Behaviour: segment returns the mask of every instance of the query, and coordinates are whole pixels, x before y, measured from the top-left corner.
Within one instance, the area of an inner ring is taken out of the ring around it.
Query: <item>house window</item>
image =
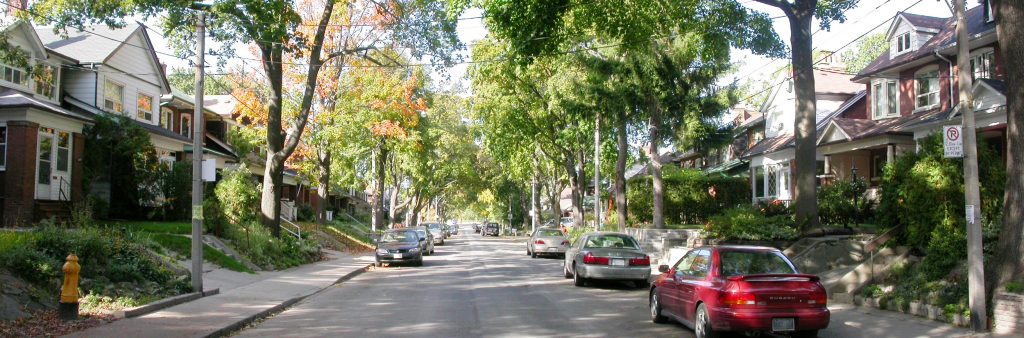
[[[152,121],[153,113],[153,104],[154,100],[152,96],[144,94],[140,92],[137,96],[137,119],[147,121]]]
[[[5,170],[6,164],[7,135],[7,125],[0,125],[0,170]]]
[[[186,137],[191,138],[191,134],[192,124],[191,116],[183,114],[181,117],[180,128],[181,135]]]
[[[104,94],[104,109],[110,111],[119,113],[124,112],[123,101],[124,85],[109,81],[105,81]]]
[[[911,48],[911,34],[908,32],[897,36],[897,54],[901,54],[910,50]]]
[[[34,75],[35,85],[35,93],[42,96],[52,99],[56,99],[56,90],[57,68],[51,66],[45,65],[40,67],[40,70]]]
[[[994,49],[986,49],[971,56],[970,63],[972,78],[974,80],[985,78],[992,79],[992,72],[994,65]]]
[[[28,77],[27,72],[23,69],[3,64],[0,64],[0,77],[4,81],[16,85],[26,87],[28,86]]]
[[[899,116],[899,109],[898,88],[897,81],[893,80],[880,80],[874,82],[872,86],[872,114],[874,119],[879,119]]]
[[[931,71],[921,72],[915,76],[916,98],[916,109],[925,109],[932,108],[939,103],[939,81],[938,79],[939,73],[936,69]]]
[[[161,114],[162,116],[160,122],[161,127],[169,130],[173,130],[173,113],[170,109],[165,107],[161,109]]]

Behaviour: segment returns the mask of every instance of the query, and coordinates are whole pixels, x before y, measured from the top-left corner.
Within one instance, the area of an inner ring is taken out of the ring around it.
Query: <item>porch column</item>
[[[39,124],[26,121],[6,121],[7,131],[7,153],[5,170],[0,173],[0,179],[4,180],[2,187],[3,191],[2,208],[0,226],[9,227],[30,225],[33,220],[33,211],[35,199],[36,181],[35,176],[37,168],[37,148]]]
[[[756,172],[756,166],[751,165],[749,168],[750,171],[751,193],[752,200],[751,198],[752,205],[757,203],[757,189],[756,185],[757,181]]]
[[[829,175],[831,172],[831,155],[825,155],[824,167],[824,171],[823,175]]]
[[[887,162],[885,163],[891,163],[894,161],[895,153],[895,146],[892,144],[887,144],[886,148],[887,152]]]

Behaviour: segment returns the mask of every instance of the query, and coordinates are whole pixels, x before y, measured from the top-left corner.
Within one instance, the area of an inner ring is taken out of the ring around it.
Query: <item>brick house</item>
[[[0,219],[5,227],[25,225],[70,209],[70,203],[83,199],[81,180],[83,175],[82,157],[84,152],[83,128],[93,123],[89,116],[65,108],[60,105],[63,77],[78,61],[46,47],[29,23],[0,16],[0,32],[10,46],[25,53],[28,67],[0,63],[0,201],[3,207],[0,211]]]
[[[939,130],[942,125],[960,124],[956,53],[955,19],[924,16],[900,12],[886,32],[890,47],[852,79],[863,86],[867,94],[862,103],[864,109],[856,109],[834,118],[819,136],[819,152],[825,153],[827,175],[836,179],[849,179],[856,167],[859,177],[868,179],[874,191],[880,181],[883,167],[901,153],[915,151],[917,141]],[[1001,154],[1005,154],[1006,126],[1005,85],[1003,81],[1003,70],[990,7],[984,2],[967,11],[971,67],[977,127],[984,139]]]

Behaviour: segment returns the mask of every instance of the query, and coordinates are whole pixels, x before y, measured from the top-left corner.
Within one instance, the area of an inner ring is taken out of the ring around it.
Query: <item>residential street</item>
[[[636,289],[627,283],[600,283],[596,287],[578,288],[561,275],[561,260],[554,258],[530,259],[521,240],[484,238],[468,230],[437,247],[435,255],[426,257],[423,267],[389,267],[379,268],[326,290],[251,329],[241,332],[243,337],[511,337],[693,337],[693,332],[678,324],[657,325],[649,322],[645,290]]]
[[[426,257],[423,267],[390,267],[378,268],[312,296],[299,304],[242,332],[241,337],[601,337],[694,337],[693,331],[676,322],[660,325],[651,323],[648,317],[646,290],[635,289],[627,283],[603,283],[579,289],[561,276],[561,260],[554,258],[532,259],[526,255],[522,240],[482,237],[469,231],[448,240],[446,245],[437,247],[435,255]],[[969,331],[903,314],[837,304],[832,306],[831,326],[820,333],[819,337],[969,337]]]

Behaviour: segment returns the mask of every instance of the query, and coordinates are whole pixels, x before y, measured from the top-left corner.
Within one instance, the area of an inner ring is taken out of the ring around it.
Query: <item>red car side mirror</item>
[[[659,265],[658,270],[659,272],[664,273],[668,272],[669,271],[669,267],[666,265]]]

